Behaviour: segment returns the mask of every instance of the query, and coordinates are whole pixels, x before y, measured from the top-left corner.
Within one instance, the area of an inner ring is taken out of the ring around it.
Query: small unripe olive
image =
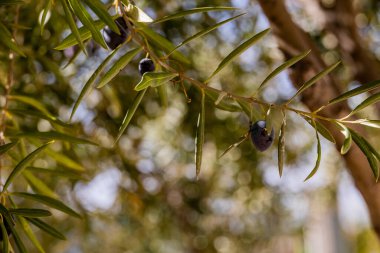
[[[114,21],[119,29],[120,33],[121,34],[117,34],[117,33],[113,31],[107,26],[103,29],[103,37],[108,47],[112,50],[116,48],[121,44],[125,42],[129,35],[129,31],[126,22],[123,17],[119,17]]]
[[[139,71],[141,75],[142,75],[147,72],[153,72],[155,70],[155,66],[153,61],[149,58],[146,58],[142,59],[139,63]]]
[[[258,150],[262,152],[266,150],[270,147],[273,142],[274,138],[274,132],[273,128],[272,128],[270,133],[269,134],[266,128],[266,122],[262,120],[256,122],[250,126],[250,130],[251,139],[254,145]]]

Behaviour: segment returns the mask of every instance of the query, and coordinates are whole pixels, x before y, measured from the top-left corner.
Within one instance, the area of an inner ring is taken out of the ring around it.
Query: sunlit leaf
[[[168,97],[167,90],[167,86],[163,85],[156,87],[159,97],[160,97],[161,105],[165,108],[167,108],[168,104]]]
[[[181,11],[177,13],[172,14],[155,20],[154,23],[158,23],[170,20],[176,19],[189,15],[197,13],[207,12],[218,11],[231,11],[238,10],[238,8],[232,7],[226,7],[220,6],[222,7],[203,7],[197,8]]]
[[[147,72],[145,73],[144,73],[139,83],[133,88],[137,91],[140,91],[149,87],[157,87],[168,82],[175,77],[178,76],[178,73],[162,72]]]
[[[140,48],[136,48],[129,51],[114,63],[110,69],[106,72],[104,76],[102,76],[99,82],[96,87],[100,88],[104,86],[110,82],[121,70],[125,68],[128,63],[143,49],[139,47]]]
[[[354,109],[349,115],[352,115],[365,108],[380,101],[380,93],[377,93],[369,97],[356,107]]]
[[[317,130],[316,132],[317,144],[317,158],[315,166],[308,176],[306,177],[304,181],[306,181],[312,177],[318,170],[320,164],[321,158],[321,147],[319,135]],[[316,129],[317,127],[314,122],[314,128]]]
[[[340,128],[341,133],[343,134],[345,138],[342,146],[340,151],[342,155],[346,154],[349,150],[351,147],[352,143],[352,139],[351,134],[348,128],[344,125],[338,122],[335,122]]]
[[[337,103],[345,100],[349,98],[368,91],[376,89],[380,87],[380,80],[376,80],[366,84],[364,84],[356,88],[346,92],[333,99],[328,102],[329,105]]]
[[[45,217],[50,216],[52,215],[50,211],[42,209],[26,208],[16,208],[14,209],[9,209],[9,211],[11,214],[25,217]]]
[[[41,112],[47,116],[55,119],[55,117],[48,111],[43,103],[34,98],[26,96],[18,95],[10,95],[8,98],[11,100],[15,100],[25,104],[27,104],[33,107]]]
[[[127,13],[130,18],[133,18],[131,19],[137,22],[148,23],[154,22],[153,21],[153,19],[146,13],[134,4],[128,4],[126,10]]]
[[[30,171],[24,170],[23,173],[23,175],[26,179],[28,183],[35,192],[48,196],[54,198],[58,198],[57,194],[51,189],[41,180],[33,175]]]
[[[71,39],[73,44],[71,45],[66,41],[64,40],[60,45],[55,48],[57,50],[63,50],[63,49],[74,45],[79,44],[79,46],[85,54],[87,54],[86,50],[84,46],[82,37],[76,25],[76,23],[73,17],[72,13],[69,8],[69,4],[68,0],[60,0],[62,4],[65,13],[65,17],[70,28],[72,32]]]
[[[72,179],[81,180],[86,180],[84,176],[79,172],[74,171],[66,169],[67,170],[59,169],[50,169],[46,168],[34,167],[29,166],[25,169],[34,173],[49,174],[50,174],[54,177],[64,177]]]
[[[285,152],[285,136],[286,118],[284,114],[283,122],[282,122],[279,134],[278,149],[278,166],[280,178],[282,176],[284,164]]]
[[[46,196],[38,194],[34,194],[23,192],[11,192],[12,195],[28,199],[38,202],[51,207],[55,209],[59,210],[72,216],[77,218],[81,218],[81,216],[76,212],[72,209],[59,200]]]
[[[288,104],[289,103],[297,96],[310,87],[316,83],[321,79],[327,75],[335,69],[341,62],[340,61],[336,63],[331,65],[325,69],[320,72],[309,80],[304,83],[298,90],[294,96],[288,100]]]
[[[89,29],[91,33],[93,39],[98,43],[104,48],[106,49],[108,48],[100,32],[96,27],[90,15],[84,7],[79,1],[80,0],[68,0],[72,9],[76,15],[83,25]]]
[[[326,139],[331,142],[335,144],[336,143],[335,139],[331,133],[323,124],[318,121],[315,121],[316,130]],[[311,119],[307,117],[302,117],[311,125],[314,129],[314,125]]]
[[[378,160],[380,156],[374,148],[362,137],[352,129],[349,129],[353,140],[357,145],[363,153],[366,156],[377,183],[379,177]],[[375,154],[372,152],[375,151]]]
[[[140,103],[145,94],[147,90],[148,89],[144,89],[144,90],[138,92],[138,93],[134,100],[132,105],[131,105],[124,118],[117,137],[115,141],[115,145],[116,144],[128,126]]]
[[[12,50],[18,54],[24,57],[25,57],[25,55],[21,49],[15,42],[12,37],[12,35],[6,27],[1,21],[0,23],[0,35],[1,33],[0,39],[0,43]]]
[[[61,153],[56,152],[50,149],[47,149],[46,152],[48,156],[52,158],[58,163],[64,166],[73,170],[81,172],[85,171],[85,170],[82,165],[81,165],[75,161]]]
[[[92,36],[90,30],[86,27],[82,27],[78,29],[77,27],[78,35],[78,39],[77,37],[75,32],[74,32],[63,39],[63,41],[57,46],[53,49],[59,50],[63,50],[69,47],[71,47],[78,44],[78,40],[82,43],[86,40],[90,39]],[[101,30],[105,25],[102,21],[98,20],[93,22],[94,26],[99,30]]]
[[[107,24],[109,28],[118,34],[120,34],[119,28],[113,20],[113,18],[108,12],[104,4],[99,0],[83,0],[99,18],[101,20],[106,24]]]
[[[199,116],[198,115],[197,129],[195,141],[196,146],[195,153],[196,174],[197,179],[198,177],[201,169],[203,152],[204,139],[205,123],[205,94],[203,90],[202,89],[201,96],[201,110]]]
[[[28,221],[45,232],[58,239],[62,240],[66,240],[65,236],[53,227],[49,225],[41,220],[37,218],[26,218],[27,222]]]
[[[284,70],[290,67],[306,57],[311,51],[312,50],[309,50],[302,53],[301,54],[290,59],[284,63],[282,64],[271,72],[260,85],[258,89],[262,89],[268,81],[272,79]]]
[[[375,128],[380,128],[380,120],[368,120],[364,119],[362,120],[358,120],[359,124]]]
[[[216,29],[224,24],[225,24],[234,20],[245,14],[244,12],[243,14],[241,14],[225,20],[207,28],[197,33],[186,39],[177,46],[176,46],[174,50],[169,53],[169,55],[173,53],[176,50],[192,41]]]
[[[218,73],[228,64],[235,58],[241,54],[255,43],[265,36],[265,35],[269,33],[270,29],[267,29],[263,31],[251,37],[251,38],[244,42],[235,49],[227,56],[226,56],[218,66],[216,70],[213,73],[205,82],[209,82],[212,77],[213,77]]]
[[[0,146],[0,156],[4,154],[9,150],[15,146],[15,144],[16,146],[18,142],[16,140],[15,142],[11,142]]]
[[[34,131],[32,132],[6,132],[6,136],[10,138],[34,138],[52,140],[59,140],[78,144],[82,144],[99,145],[89,140],[88,140],[72,136],[64,133],[54,131],[42,132],[38,132]]]
[[[46,0],[43,12],[42,11],[41,23],[40,21],[41,29],[41,35],[43,34],[44,28],[46,24],[46,21],[47,15],[51,8],[52,2],[52,0]]]
[[[34,233],[27,222],[26,221],[23,217],[18,217],[19,220],[22,226],[23,230],[29,239],[38,250],[39,252],[44,253],[45,253],[45,251],[42,246],[41,244],[36,237]]]
[[[161,35],[157,33],[144,24],[138,23],[136,24],[138,28],[137,32],[140,32],[146,37],[150,44],[162,50],[167,53],[169,53],[173,51],[175,47],[171,42]],[[173,52],[170,57],[181,62],[185,64],[190,64],[190,62],[188,58],[178,51]]]
[[[70,117],[70,121],[71,121],[79,105],[85,96],[90,90],[92,88],[95,81],[103,70],[104,70],[105,67],[114,56],[121,47],[119,47],[114,50],[113,50],[111,54],[109,54],[105,60],[101,63],[91,76],[82,89],[80,94],[73,107]]]
[[[44,150],[53,142],[48,142],[35,150],[28,155],[16,165],[16,166],[8,177],[5,183],[2,192],[6,191],[8,187],[12,182],[16,176],[20,174],[30,162],[31,162]]]

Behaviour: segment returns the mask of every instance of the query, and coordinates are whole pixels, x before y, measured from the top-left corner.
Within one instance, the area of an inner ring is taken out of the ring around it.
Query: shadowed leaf
[[[362,85],[361,86],[346,92],[333,99],[328,102],[329,105],[337,103],[345,100],[349,98],[365,92],[375,89],[380,87],[380,80],[376,80],[366,84]]]
[[[202,161],[203,150],[204,138],[205,118],[205,94],[203,90],[202,89],[201,95],[202,93],[201,100],[201,111],[198,117],[197,128],[195,143],[196,143],[195,157],[196,169],[196,177],[198,178],[201,169]]]
[[[65,236],[53,227],[49,225],[41,220],[37,218],[26,218],[27,222],[28,221],[45,232],[58,239],[62,240],[66,240]]]
[[[321,158],[321,147],[319,135],[317,130],[316,132],[317,144],[317,158],[315,166],[311,172],[305,179],[304,181],[306,181],[312,177],[318,170],[320,164]],[[313,121],[314,128],[317,129],[317,126],[315,125],[315,121]]]

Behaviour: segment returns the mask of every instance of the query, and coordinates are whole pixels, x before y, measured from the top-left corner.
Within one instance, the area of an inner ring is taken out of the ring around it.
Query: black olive
[[[148,58],[146,58],[142,59],[139,63],[139,71],[141,75],[142,75],[147,72],[153,72],[155,70],[155,66],[153,61],[152,60]]]
[[[121,44],[125,42],[129,35],[129,31],[126,22],[123,17],[119,17],[114,21],[119,28],[120,34],[117,34],[117,33],[113,31],[107,26],[103,29],[103,37],[108,47],[112,50],[116,48]]]
[[[251,139],[254,145],[258,150],[262,152],[266,150],[270,147],[273,142],[274,138],[274,131],[272,127],[271,131],[269,135],[268,132],[266,128],[266,122],[262,120],[256,122],[250,126],[250,130]]]

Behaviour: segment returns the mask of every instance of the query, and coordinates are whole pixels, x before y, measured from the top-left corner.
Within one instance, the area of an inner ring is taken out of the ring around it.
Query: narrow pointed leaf
[[[278,149],[278,165],[279,173],[280,177],[282,177],[284,164],[285,154],[285,134],[286,120],[285,115],[282,123],[279,134]]]
[[[62,240],[66,240],[65,236],[53,227],[49,225],[41,220],[37,218],[26,218],[27,222],[28,221],[45,232],[58,239]]]
[[[81,216],[76,212],[72,209],[59,200],[46,196],[38,194],[34,194],[23,192],[11,192],[12,195],[24,198],[33,200],[61,211],[70,215],[77,218],[81,218]]]
[[[197,128],[195,143],[196,143],[195,157],[196,171],[196,177],[198,178],[201,169],[202,161],[203,149],[204,139],[205,119],[205,94],[203,90],[202,89],[201,95],[202,93],[201,102],[201,111],[198,117]]]
[[[50,169],[46,168],[34,167],[28,166],[26,169],[29,171],[34,172],[32,173],[48,174],[52,175],[54,177],[65,177],[71,179],[80,180],[84,181],[87,179],[79,172],[78,172],[66,169]]]
[[[220,158],[221,158],[231,150],[234,148],[238,147],[240,145],[246,140],[248,139],[249,135],[250,134],[245,134],[245,135],[241,137],[239,141],[229,146],[219,157]]]
[[[41,35],[43,34],[44,28],[46,24],[46,21],[47,15],[51,8],[52,2],[52,0],[46,0],[45,6],[42,14],[41,21],[40,26],[41,24]]]
[[[71,113],[70,117],[70,121],[71,121],[79,105],[85,96],[91,89],[96,80],[105,67],[114,56],[121,47],[117,47],[111,54],[110,53],[107,57],[98,67],[86,83],[82,89],[80,94],[73,107],[72,113]]]
[[[79,144],[83,144],[98,145],[98,144],[88,140],[68,135],[68,134],[63,133],[54,131],[42,132],[36,132],[32,131],[34,132],[22,132],[16,133],[8,132],[7,131],[5,135],[10,138],[36,138],[40,139],[57,140],[65,141],[67,142]]]
[[[163,85],[159,86],[158,85],[157,90],[156,88],[158,94],[160,98],[161,104],[162,107],[167,108],[168,106],[168,99],[167,86]]]
[[[218,73],[228,64],[235,58],[241,54],[259,40],[269,33],[270,29],[267,29],[253,36],[249,39],[240,45],[235,49],[227,56],[226,56],[218,66],[216,70],[213,73],[205,82],[209,82],[212,77],[213,77]]]
[[[225,20],[216,24],[201,31],[193,35],[182,42],[177,46],[175,48],[172,52],[169,53],[169,55],[181,47],[198,38],[216,29],[224,24],[225,24],[234,20],[245,14],[244,12],[243,14],[241,14]]]
[[[331,142],[335,144],[336,143],[335,139],[331,133],[323,124],[318,121],[315,121],[315,127],[311,119],[307,117],[303,117],[313,128],[316,127],[315,129],[326,139]]]
[[[304,181],[306,181],[312,177],[318,170],[320,164],[321,158],[321,147],[319,135],[317,130],[316,132],[317,144],[317,158],[315,166],[311,172],[305,179]],[[316,129],[316,126],[315,127]]]
[[[85,170],[82,165],[73,160],[62,153],[59,153],[49,149],[46,150],[47,155],[54,159],[56,162],[64,166],[73,170],[81,172],[85,171]]]
[[[54,198],[58,198],[57,194],[51,189],[41,180],[33,175],[30,171],[26,170],[24,170],[23,173],[23,175],[34,192],[38,193]]]
[[[2,243],[2,252],[7,253],[9,253],[9,241],[8,234],[5,227],[4,222],[0,222],[2,223],[0,224],[1,228],[1,231],[3,240]],[[4,218],[3,218],[3,221],[6,219]]]
[[[141,48],[136,48],[129,51],[114,63],[113,65],[105,74],[100,80],[96,87],[100,88],[104,86],[112,80],[121,70],[125,68],[128,63],[141,51]]]
[[[327,75],[335,69],[341,62],[340,61],[336,63],[331,65],[313,77],[309,80],[304,83],[298,90],[294,96],[290,99],[289,99],[288,103],[292,101],[295,97],[302,93],[302,92],[310,87],[316,83],[321,79]]]
[[[85,47],[82,40],[81,35],[76,25],[75,21],[69,8],[69,5],[68,0],[61,0],[61,3],[63,7],[65,13],[65,17],[70,28],[72,32],[72,42],[74,42],[75,43],[70,46],[74,45],[79,44],[79,46],[86,55],[87,53]],[[57,50],[62,50],[65,48],[69,47],[68,45],[67,47],[67,42],[64,40],[60,45],[55,48]],[[62,45],[66,45],[66,47],[62,48]]]
[[[238,10],[238,8],[232,7],[225,7],[222,6],[218,7],[203,7],[186,10],[160,18],[154,21],[154,23],[158,23],[170,20],[176,19],[187,16],[192,14],[199,13],[215,11],[231,11]]]
[[[29,225],[23,217],[18,217],[19,220],[22,226],[23,230],[29,239],[38,250],[41,253],[45,253],[45,251],[32,230]]]
[[[301,54],[290,59],[284,63],[282,64],[270,73],[260,85],[258,89],[262,89],[268,81],[272,79],[280,73],[286,69],[290,67],[306,57],[311,51],[312,50],[308,50]]]
[[[14,241],[16,245],[19,250],[19,253],[27,253],[27,251],[19,235],[15,229],[13,225],[15,223],[8,210],[1,204],[0,205],[0,212],[3,218],[4,219],[5,219],[8,224],[12,224],[9,227],[9,228],[11,231]]]
[[[333,99],[328,102],[329,105],[337,103],[345,100],[349,98],[368,91],[376,89],[380,87],[380,80],[377,80],[360,86],[356,88],[346,92]]]
[[[157,33],[153,30],[151,29],[147,26],[141,23],[137,23],[138,30],[136,31],[143,34],[149,42],[152,45],[157,48],[162,50],[167,53],[169,53],[173,51],[175,47],[171,42],[161,35]],[[171,58],[172,58],[179,61],[180,62],[188,65],[190,62],[188,58],[178,51],[175,51],[172,55],[171,53]]]
[[[162,72],[147,72],[145,73],[144,73],[139,83],[133,88],[137,91],[140,91],[147,88],[151,86],[153,87],[157,87],[168,82],[175,77],[178,76],[178,73]]]
[[[104,4],[99,0],[83,0],[99,18],[101,20],[112,30],[118,34],[120,34],[120,32],[116,24],[113,20],[113,18],[108,12]]]
[[[123,120],[123,122],[119,130],[118,136],[117,137],[115,143],[116,144],[128,126],[139,105],[147,90],[148,89],[144,89],[144,90],[138,92],[138,93],[132,105],[127,112]]]
[[[79,1],[80,0],[68,0],[72,9],[76,15],[83,25],[89,29],[91,33],[93,39],[102,46],[102,47],[106,49],[108,48],[100,32],[96,27],[90,15],[84,7]]]
[[[368,161],[375,178],[376,182],[378,181],[379,177],[379,172],[378,161],[380,157],[378,153],[366,140],[353,130],[349,128],[353,140],[357,145],[366,157]],[[375,153],[372,152],[374,151]]]
[[[46,108],[44,104],[36,99],[31,97],[19,95],[12,95],[8,97],[10,98],[8,99],[18,101],[20,102],[31,106],[35,108],[44,114],[49,117],[55,118],[55,117],[51,115],[51,114]]]
[[[53,49],[59,50],[63,50],[69,47],[71,47],[78,44],[78,40],[82,43],[86,40],[90,39],[92,36],[90,30],[86,27],[83,26],[78,29],[77,27],[78,35],[74,32],[73,32],[63,39],[63,41],[57,46]],[[105,25],[102,21],[98,20],[94,22],[94,26],[99,30],[101,30]]]
[[[1,21],[0,23],[0,35],[1,33],[0,39],[0,43],[12,50],[18,54],[24,57],[25,57],[25,55],[21,49],[15,42],[13,39],[11,34],[4,24]]]
[[[17,146],[18,141],[13,142],[9,143],[8,143],[0,146],[0,156],[4,154],[9,150],[15,146],[16,144]]]
[[[50,211],[42,209],[26,208],[17,208],[15,209],[9,209],[9,212],[14,215],[26,217],[45,217],[50,216],[52,215]]]
[[[7,190],[8,186],[11,184],[15,177],[19,175],[25,168],[28,164],[34,160],[37,156],[38,155],[49,146],[52,142],[48,142],[35,150],[18,163],[9,176],[6,181],[3,188],[3,192]]]
[[[349,116],[354,114],[367,107],[380,101],[380,93],[377,93],[371,96],[366,99],[356,107],[354,109],[349,115]]]
[[[345,139],[342,146],[340,151],[342,155],[346,154],[349,150],[351,148],[352,142],[352,137],[350,132],[348,128],[344,125],[338,122],[335,122],[340,128],[341,133],[345,136]]]

